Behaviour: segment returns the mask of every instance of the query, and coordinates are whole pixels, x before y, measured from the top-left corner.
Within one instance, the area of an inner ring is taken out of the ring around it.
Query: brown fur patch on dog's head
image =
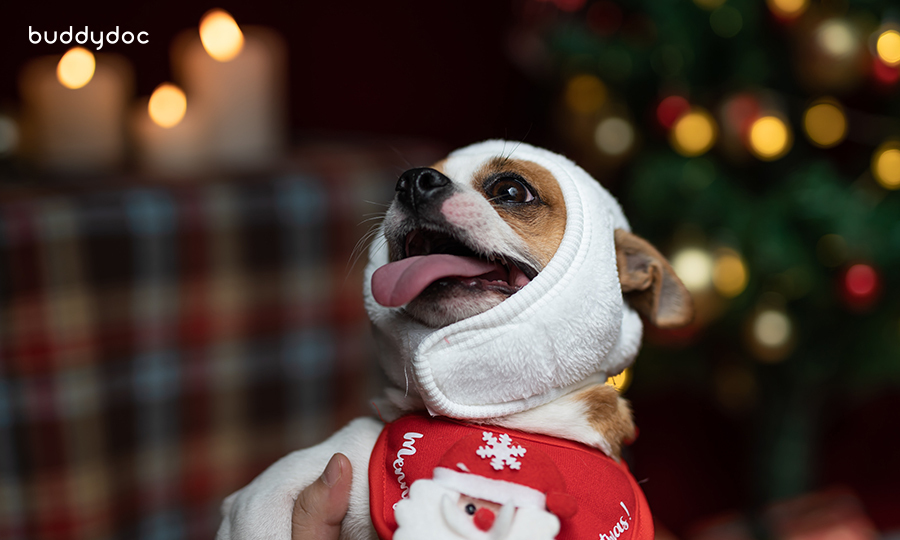
[[[633,421],[631,409],[628,401],[620,397],[616,389],[608,384],[599,384],[580,392],[577,396],[577,400],[586,404],[588,420],[594,428],[604,436],[610,445],[614,459],[620,460],[622,444],[633,440],[636,436],[636,429]]]
[[[535,205],[523,205],[515,207],[497,207],[500,214],[518,236],[525,241],[537,261],[546,266],[560,245],[565,230],[566,218],[566,205],[558,182],[548,170],[537,164],[529,161],[497,157],[489,161],[473,178],[473,188],[481,192],[489,199],[483,188],[487,181],[500,175],[507,173],[524,179],[533,190],[539,202]]]

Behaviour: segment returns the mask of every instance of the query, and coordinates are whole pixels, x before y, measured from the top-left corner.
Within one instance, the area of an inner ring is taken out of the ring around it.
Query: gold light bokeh
[[[805,12],[809,5],[809,0],[767,0],[767,4],[770,10],[777,16],[790,19],[795,18]]]
[[[566,86],[564,99],[569,109],[580,114],[591,114],[599,110],[606,101],[607,93],[606,87],[602,81],[595,76],[587,74],[581,74],[573,77],[569,80]]]
[[[687,157],[692,157],[704,154],[712,148],[715,143],[718,131],[716,123],[712,116],[704,109],[695,107],[677,119],[670,133],[670,143],[677,152]]]
[[[886,64],[892,66],[900,65],[900,32],[892,28],[881,33],[876,42],[876,51],[880,59]]]
[[[81,47],[74,47],[64,54],[57,65],[57,77],[60,83],[67,88],[74,89],[82,88],[90,82],[95,72],[96,66],[95,56],[89,51]]]
[[[149,100],[148,107],[148,111],[151,118],[156,124],[164,128],[170,128],[180,123],[184,116],[186,111],[186,98],[184,92],[178,87],[170,83],[163,83],[155,89]]]
[[[748,275],[747,268],[743,260],[738,253],[732,250],[722,250],[718,255],[713,266],[712,275],[712,282],[717,291],[723,296],[730,298],[736,297],[746,288],[748,281]]]
[[[900,142],[894,141],[890,141],[880,146],[875,152],[872,159],[871,170],[876,180],[882,187],[892,190],[900,189]]]
[[[199,31],[202,44],[209,55],[221,62],[226,62],[231,60],[241,52],[244,42],[243,34],[232,16],[222,9],[213,9],[202,18]]]
[[[806,135],[814,145],[824,148],[830,148],[843,141],[847,133],[847,120],[842,108],[838,102],[830,99],[824,99],[813,104],[804,112],[803,124]]]
[[[749,148],[754,155],[760,159],[767,161],[775,160],[785,155],[790,149],[792,142],[792,136],[789,127],[779,118],[775,116],[764,116],[754,121],[751,126],[748,140]]]

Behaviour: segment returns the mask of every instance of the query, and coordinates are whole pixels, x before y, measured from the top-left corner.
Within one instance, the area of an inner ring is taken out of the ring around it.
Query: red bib
[[[624,463],[618,463],[598,450],[572,441],[493,426],[469,424],[441,418],[432,418],[421,415],[408,415],[386,425],[382,431],[371,455],[369,473],[371,517],[381,540],[391,540],[397,527],[393,506],[407,496],[412,483],[420,479],[431,479],[434,471],[450,448],[460,440],[476,434],[488,442],[481,452],[492,451],[499,441],[511,441],[509,447],[534,449],[531,455],[506,452],[487,453],[481,457],[506,456],[512,465],[519,459],[527,464],[530,457],[538,452],[548,456],[563,478],[566,492],[576,504],[577,512],[570,517],[557,516],[561,522],[557,540],[653,540],[654,530],[648,505],[641,490]],[[496,462],[504,474],[515,474],[501,462]]]

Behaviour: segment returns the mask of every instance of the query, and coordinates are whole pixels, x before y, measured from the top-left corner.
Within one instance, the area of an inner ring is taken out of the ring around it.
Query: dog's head
[[[454,152],[446,159],[430,167],[408,170],[397,182],[396,195],[370,253],[365,286],[366,303],[381,349],[382,365],[394,384],[422,397],[431,412],[459,418],[484,418],[522,410],[544,403],[593,375],[616,374],[634,361],[643,327],[638,313],[658,326],[677,326],[690,320],[691,298],[664,258],[648,243],[632,234],[618,203],[593,178],[566,158],[529,145],[489,140]]]
[[[396,195],[382,225],[391,261],[373,274],[372,292],[376,301],[387,307],[403,307],[410,317],[430,327],[442,327],[486,311],[518,292],[540,273],[558,250],[566,228],[566,205],[559,182],[546,168],[528,160],[497,156],[471,170],[471,163],[441,161],[431,167],[410,169],[401,175],[396,186]],[[690,297],[666,260],[653,246],[624,229],[616,229],[615,236],[617,267],[623,292],[635,308],[655,325],[669,327],[685,324],[691,317]]]

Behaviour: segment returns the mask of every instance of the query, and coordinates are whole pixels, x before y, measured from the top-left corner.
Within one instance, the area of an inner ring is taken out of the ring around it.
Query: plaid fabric
[[[387,201],[404,161],[391,151],[322,146],[304,149],[288,172],[268,177],[189,185],[149,185],[112,188],[37,190],[0,203],[0,539],[150,539],[211,538],[219,522],[218,507],[222,499],[287,452],[317,442],[354,416],[367,413],[366,401],[378,387],[360,291],[362,262],[351,265],[351,251],[366,230],[363,214],[384,209],[361,201]],[[419,163],[428,163],[435,156],[422,148],[401,152]]]

